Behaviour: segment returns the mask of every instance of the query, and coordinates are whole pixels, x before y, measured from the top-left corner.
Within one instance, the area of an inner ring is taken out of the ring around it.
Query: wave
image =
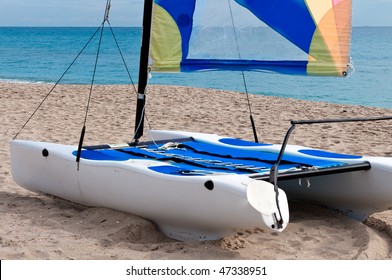
[[[0,83],[9,83],[26,84],[54,84],[50,82],[36,81],[25,80],[17,79],[0,78]]]

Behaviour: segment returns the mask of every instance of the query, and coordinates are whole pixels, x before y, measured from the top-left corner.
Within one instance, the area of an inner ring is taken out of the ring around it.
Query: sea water
[[[245,77],[247,89],[250,93],[265,95],[326,102],[392,108],[392,27],[353,27],[351,54],[354,70],[348,78],[292,76],[245,72]],[[78,55],[97,29],[88,27],[0,27],[0,81],[6,82],[37,83],[53,83],[57,82],[71,63]],[[94,76],[94,84],[128,84],[132,82],[137,83],[138,75],[141,34],[141,28],[124,27],[113,28],[117,43],[113,38],[109,28],[105,28],[100,50],[96,72],[94,68],[99,42],[99,36],[95,36],[67,73],[60,81],[64,84],[90,84]],[[210,72],[170,74],[162,74],[154,73],[150,84],[170,84],[206,88],[224,89],[245,92],[242,74],[238,72],[215,72]],[[124,66],[117,44],[118,44],[128,67]]]

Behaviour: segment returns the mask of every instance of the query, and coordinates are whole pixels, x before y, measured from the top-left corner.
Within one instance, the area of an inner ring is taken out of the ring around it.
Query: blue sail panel
[[[154,0],[151,48],[150,52],[151,70],[162,72],[180,72],[216,70],[235,71],[256,71],[273,72],[294,75],[346,76],[350,67],[351,15],[351,0],[277,0],[271,1],[249,0]]]
[[[181,35],[181,41],[183,54],[183,58],[186,58],[188,54],[189,44],[189,40],[191,35],[193,20],[193,16],[195,5],[196,0],[156,0],[155,3],[165,9],[170,15],[176,24],[178,28]]]
[[[303,50],[304,52],[309,53],[310,46],[316,27],[305,1],[297,0],[262,1],[246,0],[235,0],[236,2],[245,7],[261,20],[273,29]]]
[[[307,75],[307,61],[268,61],[246,60],[224,60],[202,59],[187,59],[182,61],[180,67],[182,72],[206,71],[210,70],[233,71],[244,71],[267,72],[271,72],[283,74],[296,75]]]

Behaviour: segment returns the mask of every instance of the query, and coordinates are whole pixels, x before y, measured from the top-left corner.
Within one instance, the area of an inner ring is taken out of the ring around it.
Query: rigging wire
[[[137,144],[137,140],[135,143],[137,133],[136,133],[139,129],[143,122],[143,121],[141,118],[140,121],[139,121],[134,133],[132,139],[130,143],[134,143]],[[147,117],[147,116],[145,112],[145,111],[147,104],[147,99],[146,97],[146,102],[145,102],[143,107],[142,110],[142,114],[143,114],[146,119]],[[145,93],[146,95],[146,92]]]
[[[110,29],[112,35],[115,42],[120,55],[126,70],[129,78],[131,82],[135,93],[137,93],[137,90],[135,84],[131,75],[128,67],[122,52],[117,39],[114,32],[112,27],[108,18],[107,19],[108,25]]]
[[[245,74],[243,70],[241,72],[244,85],[249,111],[250,115],[250,119],[254,137],[256,143],[260,142],[258,140],[256,128],[253,116],[253,114],[250,100]],[[239,59],[241,59],[241,54],[239,46],[237,33],[235,27],[234,18],[232,8],[230,1],[231,0],[227,0],[230,12],[231,20],[232,25],[235,39],[238,56]]]
[[[81,155],[81,151],[83,143],[86,130],[86,126],[88,114],[90,106],[92,95],[100,52],[105,24],[107,22],[123,63],[127,72],[129,78],[131,82],[135,93],[137,92],[136,88],[123,54],[119,45],[118,41],[110,24],[109,20],[110,2],[112,0],[107,0],[105,11],[104,19],[100,26],[96,29],[93,35],[92,35],[84,46],[54,85],[46,95],[31,115],[19,130],[13,138],[15,140],[48,98],[57,86],[75,63],[100,30],[100,36],[97,50],[95,60],[93,75],[91,80],[89,93],[83,125],[79,141],[78,149],[76,159],[77,164],[77,168],[79,171],[79,164]]]
[[[98,62],[101,46],[105,24],[107,22],[112,35],[115,42],[118,50],[121,57],[129,78],[130,78],[135,94],[137,91],[129,70],[122,52],[117,39],[111,26],[109,19],[109,13],[111,5],[110,2],[112,0],[107,0],[105,12],[104,19],[101,25],[101,32],[99,40],[94,68],[90,89],[86,110],[85,115],[84,122],[79,141],[77,153],[76,158],[77,166],[77,170],[79,170],[79,165],[84,138],[85,133],[86,129],[86,125],[92,94]],[[145,108],[144,106],[143,111],[144,113]]]
[[[105,18],[100,28],[101,28],[100,36],[96,55],[93,73],[89,92],[88,100],[87,102],[85,114],[83,126],[80,137],[78,147],[76,158],[77,166],[77,170],[79,170],[79,164],[81,155],[81,151],[84,139],[86,128],[86,124],[89,110],[91,101],[92,94],[95,78],[98,61],[99,57],[102,40],[103,33],[106,20],[106,11],[105,13]]]
[[[244,83],[250,114],[250,119],[252,127],[255,140],[256,143],[258,143],[258,139],[255,125],[251,108],[251,105],[249,95],[247,88],[247,85],[244,71],[242,71],[241,70]],[[277,177],[274,182],[275,197],[276,203],[276,204],[280,218],[278,220],[278,218],[275,212],[274,214],[275,218],[278,225],[278,228],[282,228],[283,222],[283,218],[280,207],[279,198],[279,191],[277,183]],[[235,29],[234,20],[232,9],[231,5],[230,0],[227,0],[230,10],[231,19],[235,38],[239,59],[241,59],[241,56],[239,47],[237,34]]]
[[[107,0],[104,17],[103,21],[100,27],[101,30],[98,45],[96,54],[94,68],[91,83],[90,88],[85,114],[83,126],[80,137],[78,147],[76,158],[77,166],[77,170],[79,170],[79,166],[81,154],[86,128],[86,124],[89,110],[90,106],[93,88],[95,80],[96,73],[99,57],[102,41],[104,28],[105,26],[105,22],[108,22],[111,3],[110,5],[111,0]]]
[[[45,102],[57,86],[75,63],[76,61],[84,51],[89,44],[96,35],[100,29],[102,27],[98,27],[88,41],[74,59],[61,76],[56,82],[40,103],[33,112],[16,134],[13,139],[15,140],[21,132],[26,126],[41,107]]]
[[[135,85],[124,57],[120,47],[118,41],[110,24],[109,19],[109,13],[111,5],[109,0],[107,0],[106,8],[105,11],[104,20],[100,26],[96,30],[73,60],[53,86],[38,105],[30,116],[18,131],[13,138],[15,140],[31,120],[46,101],[61,81],[85,50],[87,47],[95,37],[100,29],[102,38],[102,32],[105,22],[109,22],[108,23],[110,30],[115,42],[123,63],[127,72],[129,78],[133,87],[135,94],[137,91]],[[90,89],[89,104],[90,100],[92,88]],[[96,66],[93,73],[95,77],[95,72]],[[84,120],[84,125],[86,122]],[[87,111],[86,114],[87,117]]]

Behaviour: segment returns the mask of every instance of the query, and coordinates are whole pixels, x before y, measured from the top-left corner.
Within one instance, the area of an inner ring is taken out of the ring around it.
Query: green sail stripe
[[[154,3],[153,22],[150,54],[153,63],[150,66],[152,71],[180,72],[180,63],[182,59],[182,41],[180,32],[176,23],[169,13],[165,9]]]

